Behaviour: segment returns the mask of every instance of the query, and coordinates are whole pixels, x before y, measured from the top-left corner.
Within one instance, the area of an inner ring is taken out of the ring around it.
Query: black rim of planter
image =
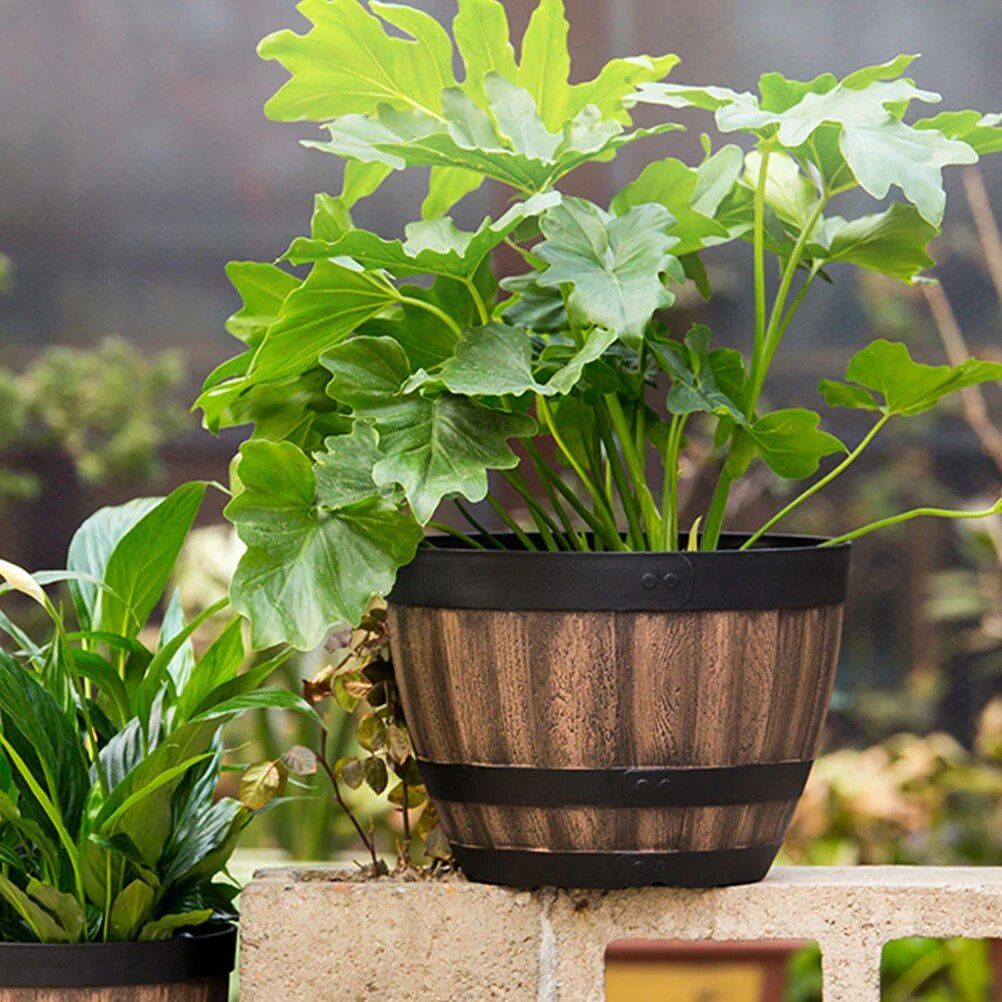
[[[627,611],[799,609],[838,604],[845,600],[850,544],[822,547],[823,537],[788,535],[768,536],[746,551],[737,549],[747,536],[724,534],[719,550],[704,552],[551,552],[522,550],[512,534],[497,534],[506,549],[472,549],[453,537],[433,537],[433,546],[421,548],[413,562],[400,570],[389,600],[393,604],[443,608],[515,611]]]
[[[61,987],[99,987],[129,985],[150,985],[226,977],[232,972],[235,962],[237,929],[234,924],[217,923],[209,927],[183,932],[168,940],[152,942],[62,944],[0,943],[0,987],[56,988]]]

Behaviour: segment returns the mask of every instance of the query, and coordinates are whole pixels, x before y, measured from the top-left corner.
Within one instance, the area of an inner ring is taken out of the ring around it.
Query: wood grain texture
[[[442,763],[502,764],[562,768],[721,766],[812,758],[816,754],[833,682],[842,624],[842,605],[797,610],[574,613],[459,610],[390,605],[390,627],[397,678],[418,756]],[[701,808],[533,808],[438,802],[437,806],[450,840],[472,846],[566,850],[702,850],[780,842],[796,801]]]
[[[111,987],[39,988],[0,988],[0,1002],[227,1002],[229,994],[229,978],[212,978],[167,984],[139,986],[131,985]]]

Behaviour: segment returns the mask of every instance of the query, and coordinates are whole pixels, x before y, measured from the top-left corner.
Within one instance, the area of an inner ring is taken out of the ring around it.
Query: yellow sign
[[[761,1002],[765,985],[765,973],[760,965],[749,963],[723,963],[713,964],[630,962],[617,961],[608,964],[606,972],[606,1002]]]

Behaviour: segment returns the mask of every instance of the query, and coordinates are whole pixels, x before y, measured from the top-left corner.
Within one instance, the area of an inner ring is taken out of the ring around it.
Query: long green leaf
[[[0,742],[17,770],[55,830],[58,838],[66,853],[74,874],[79,899],[83,899],[83,888],[79,854],[78,850],[64,823],[62,815],[58,807],[48,796],[38,783],[26,764],[4,735],[0,734]]]
[[[100,627],[134,637],[142,627],[165,589],[179,553],[202,503],[207,484],[196,482],[182,485],[151,509],[118,540],[108,559],[103,578],[115,595],[103,594],[100,601]]]

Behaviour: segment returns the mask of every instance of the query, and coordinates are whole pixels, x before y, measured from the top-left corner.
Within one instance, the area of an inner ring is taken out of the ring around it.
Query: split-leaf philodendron
[[[421,9],[370,0],[303,0],[298,9],[312,25],[303,35],[287,29],[263,39],[260,56],[282,63],[291,76],[265,106],[272,120],[321,122],[323,137],[303,144],[345,162],[340,194],[317,194],[309,235],[294,240],[278,263],[233,262],[227,272],[244,304],[228,324],[244,348],[209,377],[199,402],[209,428],[253,424],[233,469],[233,499],[226,510],[248,547],[231,589],[235,606],[252,620],[256,644],[316,645],[335,621],[358,622],[371,597],[388,593],[398,568],[411,560],[443,505],[470,524],[469,546],[492,546],[466,503],[487,500],[524,546],[552,550],[708,550],[719,546],[732,485],[759,463],[791,481],[814,477],[825,457],[840,457],[746,542],[753,546],[796,507],[844,472],[887,424],[926,411],[950,392],[1002,378],[1002,364],[971,359],[958,366],[919,365],[903,344],[875,340],[850,359],[843,380],[821,383],[826,404],[871,411],[871,427],[858,443],[843,443],[807,408],[764,409],[762,393],[778,352],[797,348],[797,312],[813,283],[840,262],[914,283],[933,263],[926,246],[939,232],[946,203],[941,170],[1002,149],[1002,116],[966,110],[927,115],[924,107],[941,99],[906,77],[914,57],[906,54],[838,79],[827,72],[805,82],[766,72],[756,93],[662,82],[679,60],[673,54],[614,59],[594,79],[571,84],[564,2],[540,0],[516,55],[499,0],[460,0],[451,33]],[[722,141],[693,166],[671,157],[653,161],[605,207],[562,193],[562,179],[584,163],[612,160],[621,147],[682,128],[673,121],[638,129],[631,118],[640,103],[668,115],[681,108],[711,112]],[[671,309],[683,281],[711,295],[702,252],[735,239],[750,244],[754,297],[749,354],[716,342],[706,326],[675,330]],[[354,226],[350,211],[394,172],[431,168],[420,217],[392,239]],[[688,431],[709,424],[720,456],[716,490],[696,525],[679,525],[680,460]],[[507,192],[506,210],[471,232],[458,229],[448,212],[487,181]],[[531,536],[489,489],[491,472],[507,481],[534,525]],[[491,259],[502,245],[522,262],[521,273],[498,282]],[[864,214],[847,219],[838,199],[853,191],[881,201]],[[884,522],[930,514],[960,518],[979,513],[920,509]],[[780,277],[767,281],[770,257]]]

